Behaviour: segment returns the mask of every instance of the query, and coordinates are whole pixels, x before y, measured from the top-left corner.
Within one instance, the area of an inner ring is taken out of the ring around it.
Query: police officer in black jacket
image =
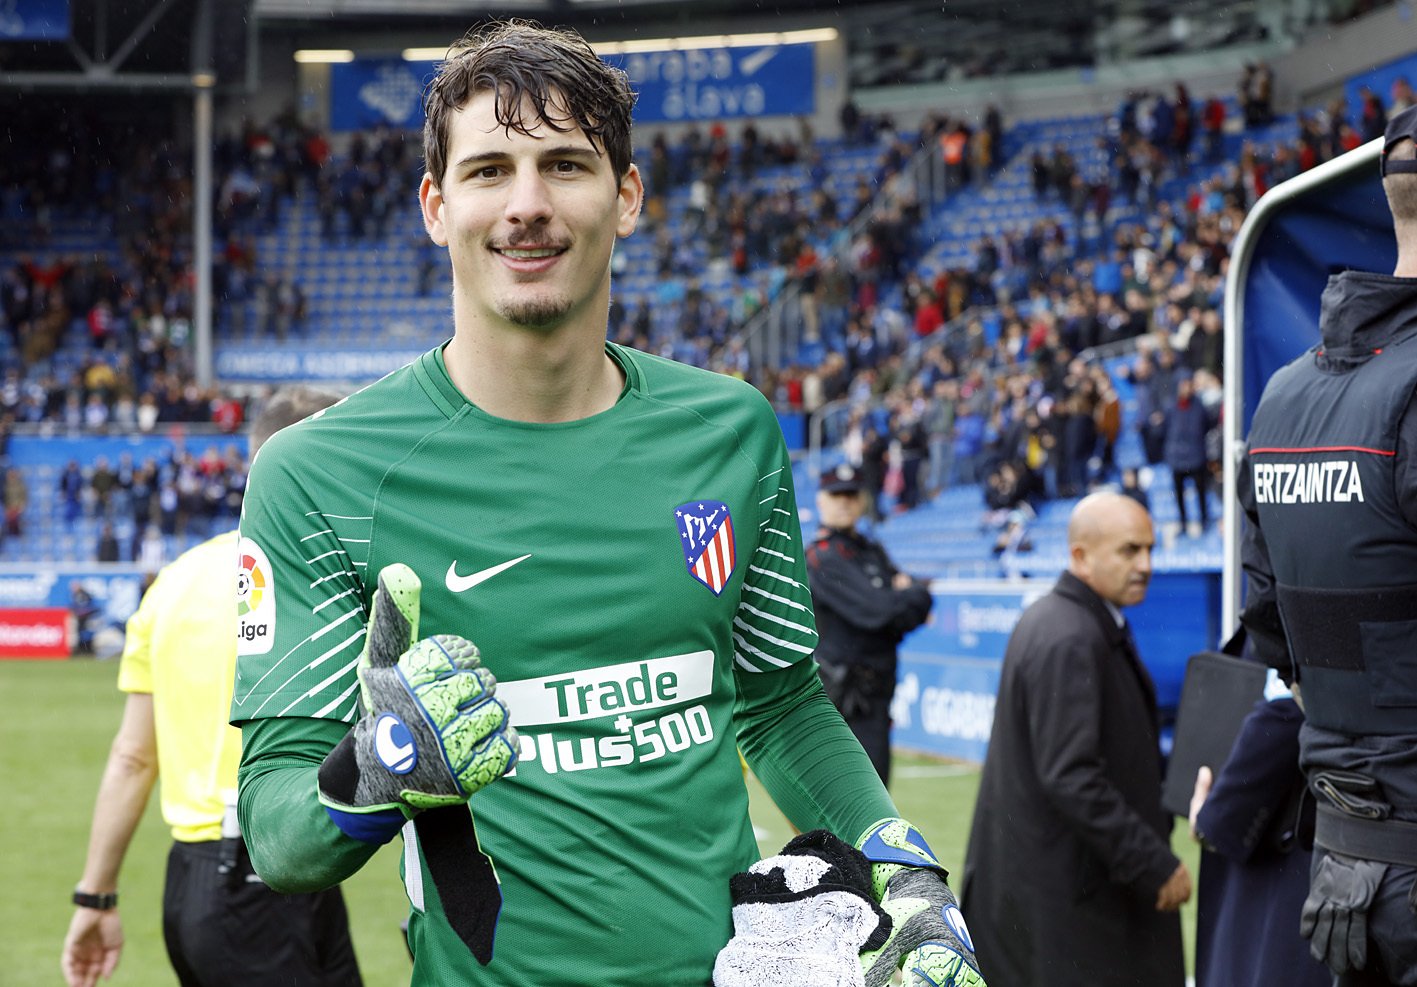
[[[1393,276],[1349,271],[1331,278],[1321,300],[1321,343],[1273,375],[1256,412],[1240,477],[1240,497],[1249,522],[1241,549],[1249,590],[1243,619],[1261,657],[1295,679],[1306,719],[1300,731],[1300,762],[1319,801],[1309,894],[1302,909],[1301,928],[1315,957],[1327,963],[1341,985],[1417,985],[1417,407],[1417,107],[1394,116],[1386,131],[1381,173],[1399,247]]]
[[[897,648],[903,636],[926,620],[933,602],[925,584],[898,570],[880,544],[857,531],[857,525],[868,507],[861,472],[848,464],[822,475],[816,502],[821,526],[806,550],[816,622],[820,638],[816,654],[826,691],[862,744],[884,782],[889,782],[890,752],[890,704],[896,684]]]

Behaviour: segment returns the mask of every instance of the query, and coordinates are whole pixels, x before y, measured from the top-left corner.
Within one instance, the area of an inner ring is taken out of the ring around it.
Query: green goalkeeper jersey
[[[241,523],[240,619],[233,722],[295,716],[353,722],[359,701],[355,669],[376,574],[394,561],[409,564],[423,581],[420,635],[458,633],[476,642],[521,735],[521,759],[512,773],[472,799],[482,845],[497,865],[504,897],[492,964],[479,967],[444,919],[410,826],[405,828],[404,879],[413,908],[414,984],[704,984],[731,929],[728,877],[758,858],[736,746],[735,715],[743,716],[745,688],[758,697],[800,692],[816,641],[788,458],[777,421],[764,398],[743,382],[610,345],[627,383],[615,406],[586,420],[532,425],[492,417],[468,402],[450,381],[439,348],[324,412],[271,438],[256,458]],[[864,826],[890,804],[879,789],[864,800]]]

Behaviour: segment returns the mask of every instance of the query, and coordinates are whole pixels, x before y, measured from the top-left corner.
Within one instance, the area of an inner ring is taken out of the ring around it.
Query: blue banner
[[[604,56],[606,62],[625,70],[639,97],[635,113],[636,123],[707,121],[736,118],[812,114],[815,110],[815,45],[808,43],[767,46],[654,51]]]
[[[335,131],[361,130],[382,124],[398,128],[419,128],[423,122],[422,94],[425,85],[434,73],[437,64],[432,61],[406,61],[395,58],[376,59],[365,58],[346,63],[335,63],[330,66],[331,129]]]
[[[11,437],[8,453],[12,465],[24,467],[50,466],[58,469],[74,459],[83,467],[91,467],[99,456],[106,456],[111,466],[117,466],[124,455],[131,457],[132,462],[141,465],[146,458],[153,458],[161,465],[175,448],[180,448],[200,458],[210,447],[223,454],[232,445],[244,453],[248,446],[246,434],[188,434],[178,425],[158,435],[66,436],[19,435]]]
[[[71,565],[38,567],[21,564],[0,565],[0,609],[48,607],[70,608],[73,600],[72,590],[76,586],[82,586],[103,612],[103,623],[121,627],[137,608],[141,596],[142,573],[135,564],[115,564],[76,563]]]
[[[1054,579],[1020,581],[939,581],[932,585],[934,605],[929,622],[910,634],[901,645],[897,688],[891,708],[893,744],[918,751],[982,763],[988,747],[1004,652],[1016,623],[1026,607],[1053,588]],[[1195,652],[1215,647],[1219,630],[1219,573],[1156,573],[1145,603],[1126,611],[1144,663],[1156,686],[1158,705],[1165,716],[1177,707],[1187,659]]]
[[[264,382],[314,381],[371,382],[417,359],[428,348],[406,349],[337,349],[283,345],[279,348],[255,348],[243,345],[218,346],[215,355],[215,375],[223,381]]]
[[[703,121],[785,115],[808,115],[815,112],[816,67],[814,43],[744,47],[655,51],[605,55],[604,61],[625,71],[639,97],[634,116],[637,123]],[[330,65],[330,129],[341,132],[363,129],[382,124],[400,128],[422,127],[422,92],[437,68],[434,61],[406,61],[394,58],[362,58]]]
[[[1028,582],[940,582],[933,585],[934,605],[929,622],[910,634],[901,646],[897,689],[892,704],[892,744],[920,751],[982,763],[987,748],[1004,651],[1014,627],[1026,606],[1052,589],[1052,581],[1039,580]]]
[[[70,38],[70,6],[68,0],[0,0],[0,41],[21,40],[64,40]]]

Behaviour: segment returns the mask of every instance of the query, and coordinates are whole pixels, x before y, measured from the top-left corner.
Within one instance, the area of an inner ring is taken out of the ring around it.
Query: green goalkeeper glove
[[[973,951],[971,938],[955,897],[947,883],[947,874],[917,829],[902,819],[886,819],[871,826],[857,842],[857,847],[872,863],[873,892],[893,923],[890,937],[881,948],[860,954],[866,987],[879,987],[889,982],[897,967],[903,970],[905,987],[986,987]]]
[[[336,825],[346,834],[366,842],[383,844],[420,810],[464,803],[473,793],[503,775],[516,763],[520,742],[503,703],[495,697],[495,677],[481,665],[477,648],[468,640],[450,634],[417,640],[421,583],[410,567],[397,563],[381,570],[358,668],[362,713],[353,728],[325,759],[318,773],[319,799]]]

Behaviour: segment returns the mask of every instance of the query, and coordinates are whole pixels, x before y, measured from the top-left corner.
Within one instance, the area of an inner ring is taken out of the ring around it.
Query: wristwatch
[[[110,892],[98,894],[89,893],[76,889],[72,896],[72,903],[78,906],[99,910],[110,910],[116,907],[118,902],[118,892]]]

